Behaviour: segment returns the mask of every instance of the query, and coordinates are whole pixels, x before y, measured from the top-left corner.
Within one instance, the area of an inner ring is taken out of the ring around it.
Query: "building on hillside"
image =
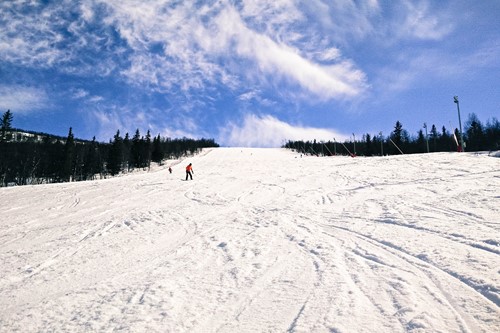
[[[45,136],[41,134],[37,134],[24,131],[16,130],[7,130],[5,133],[5,141],[10,142],[26,142],[30,141],[35,142],[42,142],[42,141]]]
[[[7,142],[14,142],[18,143],[25,142],[29,142],[42,143],[45,139],[49,139],[51,143],[59,142],[61,143],[65,143],[67,138],[48,134],[27,131],[16,129],[10,129],[5,131],[5,135],[3,140]],[[75,140],[76,143],[80,140]]]

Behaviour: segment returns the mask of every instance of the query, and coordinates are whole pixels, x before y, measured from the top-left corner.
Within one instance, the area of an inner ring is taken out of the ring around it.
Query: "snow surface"
[[[330,332],[500,332],[500,160],[483,154],[445,153],[365,158],[303,156],[282,149],[251,149],[217,148],[183,161],[170,174],[164,169],[98,181],[30,186],[0,189],[0,332]],[[184,181],[184,165],[193,162],[194,181]]]

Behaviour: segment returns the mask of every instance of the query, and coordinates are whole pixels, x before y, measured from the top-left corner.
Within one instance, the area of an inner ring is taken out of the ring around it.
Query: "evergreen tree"
[[[364,155],[367,156],[372,156],[373,154],[373,144],[372,139],[370,135],[371,134],[366,134],[364,139],[365,143]]]
[[[471,113],[473,114],[469,114],[469,118],[465,124],[465,130],[467,141],[467,145],[468,151],[477,151],[487,149],[486,146],[484,128],[481,122],[475,113]]]
[[[399,121],[397,121],[394,127],[391,138],[396,144],[400,144],[402,141],[402,123]]]
[[[139,129],[137,129],[133,138],[132,139],[130,154],[131,162],[133,168],[138,168],[140,167],[142,163],[141,152],[141,138],[140,134]]]
[[[431,128],[430,134],[430,138],[432,143],[431,150],[432,151],[436,152],[437,150],[437,141],[439,137],[436,126],[433,124]]]
[[[41,180],[46,183],[51,183],[57,181],[59,172],[60,165],[60,161],[65,159],[63,158],[64,151],[64,146],[58,141],[53,143],[50,137],[44,137],[42,141],[41,147],[42,151],[40,155],[41,155],[40,168],[40,173],[39,177],[43,179]]]
[[[453,143],[452,137],[451,133],[447,130],[445,126],[442,126],[441,134],[439,138],[438,151],[452,151],[456,150],[455,147],[455,143]],[[457,137],[458,141],[459,137]]]
[[[375,155],[382,155],[382,148],[383,142],[382,137],[378,135],[374,135],[372,139],[372,144],[374,152],[372,153]]]
[[[74,166],[75,150],[75,146],[74,137],[72,132],[72,128],[70,127],[67,139],[65,144],[64,151],[64,161],[61,172],[61,181],[71,181],[72,176],[74,176]]]
[[[145,143],[143,148],[144,152],[144,163],[143,167],[147,167],[150,168],[151,156],[152,149],[151,138],[150,130],[148,130],[146,136]]]
[[[485,131],[485,139],[487,143],[487,149],[490,150],[500,150],[500,122],[495,118],[490,119],[492,120],[488,120]]]
[[[399,149],[403,149],[403,145],[402,145],[407,136],[408,135],[404,132],[402,123],[399,121],[397,121],[394,128],[393,132],[391,133],[391,137],[390,137],[393,142]],[[391,150],[393,154],[398,154],[400,153],[398,149],[392,145]]]
[[[83,169],[83,180],[90,180],[94,179],[96,174],[100,172],[101,167],[99,161],[99,149],[94,135],[92,142],[86,146],[86,151]]]
[[[420,129],[417,134],[416,146],[413,152],[418,153],[426,152],[426,139],[425,137],[422,129]]]
[[[114,137],[114,139],[111,145],[109,153],[107,165],[107,169],[112,176],[119,174],[122,169],[123,151],[123,140],[120,135],[120,131],[118,130]]]
[[[10,110],[8,110],[3,114],[0,125],[1,135],[0,140],[5,140],[6,138],[6,131],[11,129],[12,128],[13,116]]]
[[[131,142],[129,137],[129,133],[127,132],[125,135],[123,142],[123,162],[126,167],[127,171],[131,171],[130,170],[133,166],[132,167],[131,154]]]
[[[162,159],[163,161],[164,156],[163,147],[162,149],[160,134],[158,134],[158,136],[153,139],[152,158],[151,156],[152,161],[157,163],[161,165]]]

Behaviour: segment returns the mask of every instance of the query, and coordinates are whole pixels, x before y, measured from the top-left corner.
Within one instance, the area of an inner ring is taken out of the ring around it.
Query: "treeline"
[[[296,150],[304,154],[325,155],[351,155],[374,156],[434,152],[458,151],[460,146],[460,133],[458,129],[451,132],[443,126],[439,129],[434,125],[429,128],[421,129],[413,136],[403,128],[402,122],[397,121],[392,132],[385,137],[380,133],[376,135],[364,134],[360,139],[346,140],[342,142],[330,141],[326,142],[308,141],[289,141],[282,147]],[[483,124],[475,114],[470,114],[464,126],[463,136],[465,151],[485,151],[500,150],[500,122],[494,118]]]
[[[137,169],[148,169],[152,162],[160,164],[166,159],[175,159],[197,153],[203,148],[220,146],[212,139],[203,139],[197,140],[185,138],[177,139],[163,138],[159,135],[152,138],[149,131],[142,137],[138,129],[131,139],[127,133],[123,138],[118,130],[113,139],[106,143],[99,142],[94,139],[90,141],[75,139],[71,128],[65,140],[49,135],[43,135],[40,142],[29,138],[23,141],[8,140],[6,133],[12,133],[11,128],[7,127],[3,119],[1,123],[0,144],[0,186],[51,183],[90,180],[112,176]]]

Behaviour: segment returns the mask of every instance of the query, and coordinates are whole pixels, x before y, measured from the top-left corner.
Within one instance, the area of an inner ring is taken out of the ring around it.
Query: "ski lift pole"
[[[355,157],[355,155],[353,155],[345,145],[344,143],[340,142],[342,145],[347,151],[351,157]]]
[[[330,154],[331,155],[333,155],[331,151],[329,149],[325,143],[323,143],[323,144],[327,150]]]
[[[313,152],[314,155],[318,156],[318,155],[314,150],[311,144],[310,150]]]
[[[454,96],[454,103],[458,104],[457,105],[458,115],[459,120],[460,134],[460,143],[461,151],[464,152],[464,143],[463,138],[462,127],[460,113],[459,103],[458,96]]]
[[[354,132],[353,134],[352,132],[353,136],[353,145],[354,149],[353,147],[354,153],[355,155],[356,153],[356,143],[355,139],[356,141],[355,136]]]
[[[397,148],[402,155],[404,155],[404,154],[400,148],[395,144],[393,140],[389,138],[390,142]]]
[[[425,128],[426,134],[426,138],[425,136],[426,142],[427,153],[429,153],[429,145],[428,138],[427,125],[425,122],[423,127]]]
[[[384,156],[383,149],[383,139],[382,132],[379,132],[381,145],[381,156]]]

